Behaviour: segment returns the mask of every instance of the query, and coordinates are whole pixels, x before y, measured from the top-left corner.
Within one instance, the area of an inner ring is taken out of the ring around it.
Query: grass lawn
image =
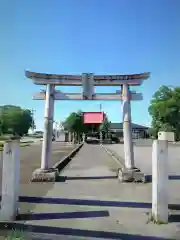
[[[20,230],[12,229],[11,231],[9,230],[1,230],[0,233],[0,239],[9,240],[27,240],[31,238],[27,238],[27,236],[28,234]]]

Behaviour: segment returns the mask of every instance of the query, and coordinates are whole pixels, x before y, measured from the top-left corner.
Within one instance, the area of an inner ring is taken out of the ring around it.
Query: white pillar
[[[100,132],[100,141],[101,145],[103,141],[103,135],[101,131]]]
[[[68,142],[71,142],[71,133],[69,131],[68,136]]]
[[[54,133],[56,143],[58,140],[58,135],[59,137],[58,133],[59,135],[58,130],[58,126],[57,122],[55,122]]]
[[[73,131],[73,144],[75,144],[75,133]]]
[[[126,84],[125,83],[122,87],[122,96],[123,104],[122,102],[123,118],[123,126],[124,144],[124,148],[125,162],[125,166],[127,169],[131,169],[135,168],[134,161],[134,155],[132,139],[132,131],[131,114],[130,99],[130,95],[129,86]]]
[[[84,144],[85,141],[85,133],[83,133],[82,138]]]
[[[44,122],[44,130],[42,147],[41,164],[41,169],[48,169],[51,157],[52,149],[52,138],[53,126],[54,108],[54,92],[55,86],[50,84],[47,84],[46,91],[45,111]]]
[[[3,160],[2,181],[2,195],[1,204],[0,217],[1,221],[14,221],[18,213],[19,188],[20,180],[20,141],[18,140],[12,140],[14,141],[9,141],[5,142],[3,152]]]
[[[2,170],[3,164],[3,151],[0,151],[0,172]]]
[[[152,217],[154,222],[159,223],[167,223],[168,221],[168,191],[169,193],[168,184],[168,141],[166,140],[154,140],[153,142],[152,157]]]
[[[56,128],[55,131],[55,140],[57,143],[60,139],[60,133],[59,129]]]

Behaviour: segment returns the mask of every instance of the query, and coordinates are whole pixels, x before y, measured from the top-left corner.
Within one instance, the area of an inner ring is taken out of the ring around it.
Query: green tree
[[[63,124],[65,129],[66,130],[70,132],[79,132],[81,127],[81,121],[80,117],[81,118],[79,114],[75,112],[72,112],[66,119]]]
[[[152,131],[155,137],[156,136],[157,136],[158,131],[173,131],[175,132],[176,140],[180,140],[180,87],[171,88],[167,86],[161,86],[158,91],[157,90],[153,96],[151,103],[148,110],[152,118],[152,126],[153,130]]]
[[[1,128],[1,132],[4,134],[10,133],[14,135],[18,135],[21,136],[28,133],[29,128],[34,124],[32,117],[31,111],[27,109],[23,109],[17,106],[10,105],[0,106],[0,116]]]
[[[77,111],[79,112],[72,112],[66,119],[63,124],[65,130],[69,131],[70,133],[74,134],[75,140],[76,141],[80,141],[80,138],[82,138],[82,133],[86,131],[86,127],[83,121],[83,115],[81,111]]]
[[[107,116],[105,115],[104,119],[99,128],[100,131],[107,135],[110,129],[110,121],[109,121]]]

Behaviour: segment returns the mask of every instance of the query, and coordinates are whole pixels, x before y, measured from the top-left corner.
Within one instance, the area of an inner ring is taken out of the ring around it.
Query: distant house
[[[138,138],[148,138],[148,132],[149,128],[148,127],[133,123],[132,124],[132,132],[133,138],[137,139]],[[115,133],[119,137],[123,137],[123,123],[111,123],[110,126],[111,131]]]

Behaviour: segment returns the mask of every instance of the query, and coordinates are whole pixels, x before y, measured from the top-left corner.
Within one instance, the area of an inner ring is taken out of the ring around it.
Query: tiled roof
[[[111,123],[110,126],[111,129],[123,129],[123,123]],[[148,127],[133,123],[132,124],[132,129],[144,129],[144,130],[148,129]]]

